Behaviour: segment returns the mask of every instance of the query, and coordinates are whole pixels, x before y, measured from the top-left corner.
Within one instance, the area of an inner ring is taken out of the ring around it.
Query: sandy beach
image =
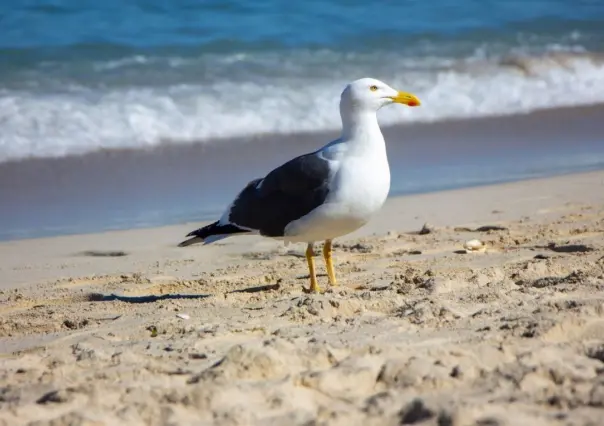
[[[604,171],[394,198],[368,226],[337,243],[334,255],[340,287],[328,287],[322,260],[318,259],[323,294],[307,295],[301,289],[308,284],[302,247],[254,237],[231,239],[206,247],[176,248],[176,244],[196,224],[15,241],[0,243],[0,425],[67,425],[400,425],[596,425],[601,423],[604,392]],[[466,253],[463,243],[474,238],[484,242],[484,250]],[[418,232],[427,222],[429,233]]]

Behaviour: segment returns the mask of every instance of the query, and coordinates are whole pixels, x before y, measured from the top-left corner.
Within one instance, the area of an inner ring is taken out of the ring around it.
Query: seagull
[[[198,243],[208,244],[229,237],[239,235],[258,235],[284,241],[286,245],[292,242],[307,243],[306,254],[310,279],[309,292],[321,292],[315,273],[314,254],[314,242],[324,240],[323,253],[329,281],[332,286],[337,285],[332,258],[332,240],[350,233],[365,225],[375,213],[379,211],[387,198],[390,187],[390,172],[385,143],[378,122],[376,113],[382,107],[395,103],[414,107],[420,105],[420,100],[413,94],[396,90],[381,81],[371,78],[362,78],[349,83],[342,92],[339,105],[342,124],[341,136],[315,151],[294,158],[269,172],[265,177],[252,180],[239,193],[217,221],[190,232],[186,237],[192,237],[180,243],[179,248]]]

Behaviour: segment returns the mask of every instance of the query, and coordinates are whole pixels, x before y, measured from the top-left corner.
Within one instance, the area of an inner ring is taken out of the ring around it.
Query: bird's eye
[[[375,85],[371,85],[373,86],[370,86],[370,90],[373,91],[377,91],[378,89],[379,88]]]

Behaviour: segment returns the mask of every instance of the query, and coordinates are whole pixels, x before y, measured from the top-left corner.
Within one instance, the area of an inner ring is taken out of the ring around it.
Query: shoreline
[[[88,233],[103,230],[138,228],[208,219],[220,213],[245,183],[297,155],[311,151],[337,136],[336,132],[329,134],[272,135],[253,141],[234,140],[227,143],[210,145],[198,144],[167,145],[157,149],[109,151],[75,157],[31,160],[0,164],[0,198],[7,207],[0,212],[0,240],[13,240],[44,236]],[[415,124],[383,128],[392,174],[391,196],[405,195],[592,170],[604,169],[604,142],[599,135],[604,134],[603,105],[592,107],[542,111],[526,115],[437,123]]]
[[[118,156],[154,155],[167,152],[167,155],[175,155],[168,151],[183,149],[199,150],[203,147],[208,148],[227,143],[232,144],[244,144],[257,142],[274,144],[277,139],[308,139],[315,142],[323,140],[328,141],[338,137],[339,129],[332,130],[305,131],[285,133],[256,133],[249,136],[218,137],[201,140],[173,140],[169,137],[164,137],[160,143],[146,147],[102,148],[88,152],[68,154],[55,157],[32,156],[7,160],[0,162],[0,167],[24,165],[31,162],[66,161],[86,160],[90,157],[107,157],[112,158]],[[547,119],[569,114],[588,115],[588,121],[592,121],[593,115],[599,115],[600,111],[604,110],[604,102],[569,106],[559,106],[548,108],[542,108],[526,112],[470,117],[456,117],[433,121],[421,121],[401,123],[392,125],[380,125],[385,137],[394,135],[402,129],[409,129],[422,132],[426,129],[453,126],[458,129],[464,128],[468,125],[496,125],[500,122],[513,121],[519,120],[523,125],[526,119]],[[601,127],[597,121],[594,121],[597,128]],[[215,141],[210,144],[209,139]],[[553,123],[557,126],[561,123]]]
[[[71,265],[77,274],[91,273],[90,267],[99,268],[94,273],[101,274],[120,271],[128,274],[133,260],[142,267],[149,264],[149,255],[166,261],[203,256],[201,263],[194,262],[194,266],[209,271],[219,267],[214,263],[218,256],[239,256],[260,250],[286,250],[282,242],[258,236],[233,237],[207,246],[196,245],[191,248],[178,248],[177,245],[189,231],[209,222],[205,221],[192,221],[173,225],[26,239],[0,242],[0,270],[4,271],[5,278],[3,286],[18,287],[29,284],[32,276],[42,278],[54,271],[55,278],[66,277],[67,265]],[[566,204],[575,206],[587,203],[604,203],[604,170],[566,175],[418,194],[390,197],[383,208],[367,225],[353,233],[337,239],[344,242],[394,232],[417,232],[426,222],[438,227],[457,226],[466,226],[485,221],[493,223],[520,220],[536,212],[538,217],[547,217],[549,213],[564,210]],[[39,260],[32,264],[31,258]],[[189,270],[188,274],[193,274],[195,270]]]

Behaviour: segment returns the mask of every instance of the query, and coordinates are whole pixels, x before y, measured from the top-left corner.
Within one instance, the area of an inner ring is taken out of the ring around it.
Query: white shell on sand
[[[188,314],[182,313],[178,313],[180,314],[176,314],[176,317],[186,320],[190,319],[190,316]]]
[[[486,245],[481,241],[477,239],[473,239],[465,242],[463,246],[467,253],[474,252],[482,252],[486,251]]]

